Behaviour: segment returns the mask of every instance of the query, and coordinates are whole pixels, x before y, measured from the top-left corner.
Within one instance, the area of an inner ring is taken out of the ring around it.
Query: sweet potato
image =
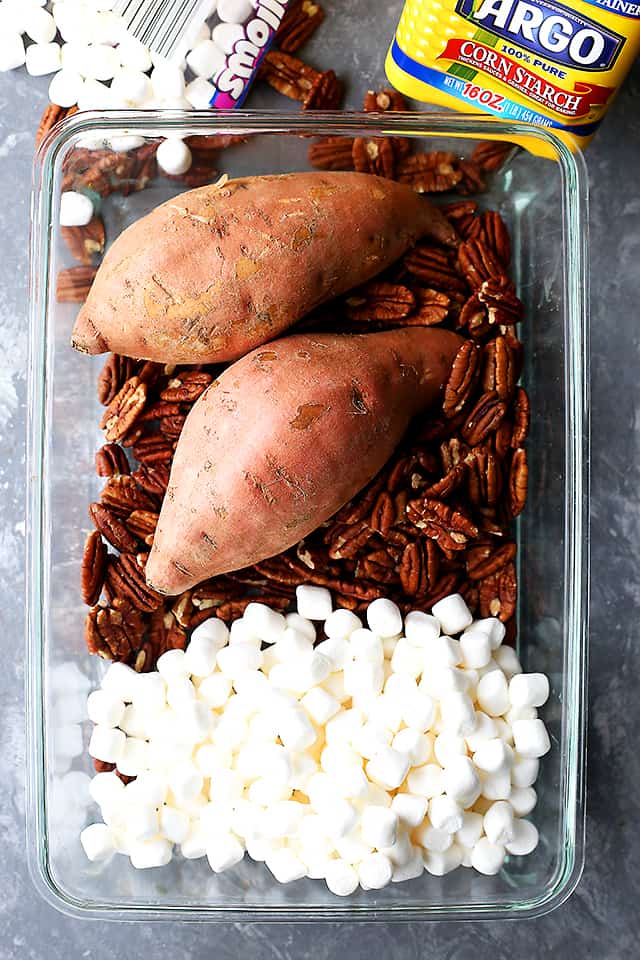
[[[441,329],[412,328],[365,335],[293,335],[258,348],[226,369],[197,402],[187,418],[178,445],[146,572],[149,583],[161,593],[176,595],[207,578],[250,565],[290,547],[331,516],[382,469],[413,416],[439,397],[462,339],[457,334]]]
[[[421,236],[428,235],[447,245],[455,242],[455,232],[439,211],[407,187],[366,173],[315,173],[242,178],[189,191],[163,204],[121,233],[106,255],[75,325],[71,344],[81,352],[96,354],[110,350],[120,354],[162,362],[197,363],[235,360],[257,346],[274,338],[320,303],[369,279],[404,253]]]

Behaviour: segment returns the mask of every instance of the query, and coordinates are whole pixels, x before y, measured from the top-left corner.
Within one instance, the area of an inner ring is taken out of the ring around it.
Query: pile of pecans
[[[213,615],[226,620],[238,617],[256,595],[274,608],[287,610],[301,581],[331,588],[338,605],[359,612],[379,596],[393,597],[402,610],[430,607],[440,598],[459,590],[476,616],[497,616],[507,624],[507,638],[514,636],[517,586],[512,525],[526,501],[529,404],[525,390],[517,384],[522,364],[522,346],[515,331],[524,311],[509,277],[510,236],[498,212],[480,212],[474,199],[462,199],[442,208],[461,238],[456,251],[424,240],[380,276],[304,319],[296,329],[362,332],[416,325],[442,325],[465,336],[444,392],[442,408],[417,418],[384,470],[328,522],[286,552],[249,568],[207,581],[176,598],[163,598],[147,585],[144,572],[176,445],[189,410],[223,367],[169,367],[110,354],[99,377],[98,396],[105,409],[101,422],[106,442],[96,454],[96,473],[106,481],[98,501],[90,505],[89,514],[95,529],[87,538],[82,565],[82,597],[89,606],[85,631],[88,650],[104,658],[125,661],[140,671],[150,670],[165,650],[185,647],[190,630]],[[425,170],[440,178],[428,193],[475,183],[504,159],[512,145],[479,145],[470,161],[442,153],[410,153],[401,138],[379,138],[374,142],[381,155],[394,157],[394,175],[426,193]],[[142,148],[118,160],[122,169],[85,167],[86,157],[72,159],[66,174],[89,178],[107,191],[141,189],[154,174],[151,149]],[[66,299],[83,300],[96,270],[93,260],[104,250],[104,233],[93,223],[64,233],[69,249],[81,263],[58,278]],[[352,170],[358,140],[313,142],[309,156],[316,165],[322,148]],[[381,110],[400,103],[392,91],[366,95]],[[197,145],[212,158],[229,144],[218,139]],[[469,166],[478,172],[473,181],[465,171]],[[364,154],[371,156],[370,141],[365,141]],[[410,178],[408,160],[413,160],[414,180]]]

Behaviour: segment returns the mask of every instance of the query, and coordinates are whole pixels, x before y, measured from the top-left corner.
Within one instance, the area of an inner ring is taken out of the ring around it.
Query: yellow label
[[[640,0],[573,0],[571,7],[558,0],[407,0],[386,61],[387,77],[396,88],[416,99],[464,110],[481,109],[499,118],[535,124],[553,129],[571,148],[588,144],[624,77],[640,49]]]

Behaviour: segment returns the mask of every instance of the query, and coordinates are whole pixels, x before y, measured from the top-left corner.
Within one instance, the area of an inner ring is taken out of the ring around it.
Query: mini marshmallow
[[[474,845],[471,856],[471,862],[473,867],[479,872],[485,875],[489,876],[497,874],[500,870],[504,862],[505,851],[503,846],[491,843],[486,837],[483,837]]]
[[[142,806],[132,806],[127,813],[126,825],[128,831],[133,838],[139,841],[144,841],[153,839],[159,833],[159,815],[156,807]]]
[[[230,677],[220,673],[214,673],[204,679],[198,688],[197,697],[212,708],[222,707],[227,701],[231,692],[232,683]]]
[[[118,768],[121,773],[126,776],[136,776],[148,768],[148,744],[145,740],[127,736],[124,746],[117,762]]]
[[[514,787],[529,787],[533,785],[538,777],[539,769],[539,760],[535,758],[522,757],[515,753],[514,762],[511,771],[511,779]]]
[[[9,28],[3,34],[0,44],[0,72],[3,72],[15,69],[25,63],[26,55],[24,43],[23,39],[20,33]]]
[[[440,633],[440,625],[438,621],[435,617],[420,611],[412,611],[407,614],[404,623],[404,634],[407,640],[412,644],[419,647],[429,647],[438,637]]]
[[[186,840],[188,834],[190,821],[188,814],[182,810],[172,806],[167,805],[163,805],[160,812],[160,830],[164,837],[172,843],[180,844]]]
[[[384,747],[391,744],[392,736],[392,732],[382,723],[369,720],[353,733],[352,738],[352,742],[354,747],[360,755],[370,760]]]
[[[290,849],[285,848],[275,851],[275,852],[265,859],[265,864],[279,883],[289,883],[306,876],[306,866]]]
[[[223,804],[222,803],[234,804],[242,797],[245,784],[242,776],[236,769],[218,770],[210,779],[209,795],[212,802]]]
[[[351,611],[344,609],[337,609],[330,614],[325,621],[324,626],[324,632],[329,639],[333,639],[346,640],[356,631],[362,628],[362,623],[359,617]]]
[[[512,726],[515,749],[521,756],[531,758],[538,758],[545,755],[550,749],[551,745],[547,730],[542,720],[538,719],[518,720]]]
[[[414,768],[409,774],[407,784],[410,792],[420,797],[430,798],[440,794],[444,791],[444,772],[441,766],[435,763],[429,763],[422,766]]]
[[[354,806],[344,798],[337,797],[329,802],[323,802],[319,811],[324,828],[324,832],[333,839],[344,837],[353,831],[358,821],[358,812]]]
[[[165,173],[176,176],[186,173],[192,165],[192,155],[188,146],[180,139],[176,137],[171,137],[164,140],[157,149],[156,156],[158,164]]]
[[[392,882],[397,883],[407,881],[421,876],[424,870],[424,862],[422,852],[418,849],[414,848],[412,855],[407,862],[401,865],[393,865]]]
[[[170,681],[166,686],[166,702],[173,711],[179,711],[182,707],[196,699],[196,691],[191,680],[187,677],[178,677]]]
[[[316,629],[313,623],[308,619],[297,613],[290,613],[285,616],[287,627],[295,630],[304,635],[314,644],[316,640]]]
[[[466,737],[472,733],[476,725],[476,716],[473,701],[466,693],[451,692],[444,695],[440,702],[440,713],[444,731],[457,736]]]
[[[367,622],[371,631],[381,637],[393,637],[398,635],[402,632],[403,626],[402,615],[397,605],[392,601],[385,598],[378,598],[368,605],[367,612]]]
[[[446,830],[434,827],[426,820],[420,828],[415,833],[416,838],[420,844],[425,850],[443,854],[453,843],[453,835]]]
[[[488,740],[496,739],[498,732],[498,728],[495,720],[482,711],[477,709],[476,714],[476,725],[472,733],[465,738],[468,749],[474,753]]]
[[[394,867],[407,864],[411,859],[415,852],[415,848],[410,840],[409,833],[399,828],[396,842],[391,846],[385,848],[381,851],[390,859]]]
[[[285,617],[280,613],[261,603],[253,602],[247,606],[243,618],[249,628],[264,642],[270,644],[274,643],[282,637],[287,627]]]
[[[94,213],[93,203],[87,195],[74,191],[65,191],[61,194],[59,218],[61,226],[80,226],[87,225],[93,217]],[[124,686],[130,700],[131,688],[125,684],[121,689],[117,689],[115,683],[109,681],[111,693],[124,701]],[[103,680],[103,687],[106,685]]]
[[[489,774],[485,775],[481,782],[481,790],[482,796],[489,800],[508,800],[511,794],[511,783],[508,771]]]
[[[87,708],[88,716],[94,724],[100,724],[106,727],[116,727],[120,725],[125,709],[125,703],[108,691],[104,690],[95,690],[89,696],[87,702]]]
[[[117,729],[100,725],[96,725],[93,729],[89,744],[88,751],[90,755],[96,759],[101,760],[105,762],[117,764],[121,757],[124,749],[126,738],[124,733]]]
[[[266,838],[285,838],[295,833],[305,813],[308,809],[308,805],[295,801],[277,801],[265,810],[261,830]]]
[[[245,39],[244,29],[240,25],[231,23],[220,23],[212,30],[212,39],[219,48],[226,54],[232,54],[236,43]],[[309,619],[326,619],[327,615],[323,617],[309,617]],[[313,588],[316,589],[325,589],[323,588]],[[301,615],[306,616],[306,614]]]
[[[340,858],[328,861],[326,867],[326,873],[325,878],[328,889],[337,896],[347,896],[353,893],[357,888],[359,882],[359,878],[355,868]]]
[[[195,750],[194,759],[195,764],[200,773],[205,777],[211,777],[218,771],[230,767],[232,762],[232,753],[228,745],[221,745],[206,743],[201,745]]]
[[[474,754],[473,761],[476,767],[485,773],[499,773],[508,772],[512,767],[514,760],[514,753],[511,747],[498,737],[481,742]]]
[[[433,750],[433,738],[421,733],[414,729],[408,728],[404,728],[394,735],[391,745],[394,749],[407,754],[410,760],[411,766],[419,766],[424,764],[431,758]]]
[[[254,5],[248,0],[218,0],[216,11],[218,17],[221,21],[229,23],[240,24],[244,23],[254,12]]]
[[[83,829],[80,835],[80,840],[86,855],[89,860],[93,862],[103,862],[111,858],[115,851],[113,836],[111,829],[105,823],[94,823]]]
[[[442,631],[447,635],[459,633],[471,624],[473,619],[466,603],[460,594],[452,594],[439,601],[433,606],[432,611],[433,616],[439,621]]]
[[[183,856],[187,859],[198,859],[203,858],[206,854],[207,845],[210,841],[210,832],[201,821],[190,821],[189,830],[186,838],[180,845],[180,850]]]
[[[492,617],[477,620],[472,623],[465,633],[480,631],[484,632],[489,638],[490,646],[492,651],[496,651],[501,645],[504,639],[506,632],[505,625],[498,618]]]
[[[350,764],[333,771],[331,775],[337,792],[342,797],[352,800],[363,800],[370,796],[370,784],[362,767],[356,764]]]
[[[147,715],[156,713],[164,709],[166,703],[167,687],[163,678],[156,671],[149,673],[141,674],[133,696],[133,705],[142,711]]]
[[[490,643],[490,638],[484,631],[471,629],[464,633],[460,639],[460,643],[465,667],[475,669],[486,666],[490,662],[492,649]]]
[[[125,34],[115,49],[122,67],[145,73],[151,69],[152,63],[148,48],[130,34]]]
[[[512,677],[509,683],[509,697],[512,707],[518,708],[533,707],[540,707],[547,701],[549,694],[549,680],[543,673],[522,673]]]
[[[145,842],[132,844],[130,855],[131,863],[136,869],[144,869],[168,865],[172,858],[172,845],[165,839],[158,838]]]
[[[453,799],[464,808],[471,806],[479,796],[481,788],[481,782],[473,763],[468,757],[459,756],[451,759],[444,769],[444,784],[447,795]]]
[[[394,673],[399,673],[415,680],[422,673],[424,662],[423,651],[418,647],[410,643],[404,638],[400,638],[397,642],[391,660],[391,667]]]
[[[199,770],[192,762],[188,761],[178,765],[170,772],[169,779],[169,786],[178,803],[182,804],[196,797],[202,789],[203,783],[203,777]]]
[[[186,60],[188,66],[195,75],[199,78],[209,78],[214,76],[225,66],[226,60],[225,52],[213,41],[208,37],[196,44],[188,54]]]
[[[186,98],[194,109],[206,109],[210,104],[211,100],[215,93],[215,87],[204,78],[198,76],[186,86],[185,93]]]
[[[497,717],[506,712],[510,706],[507,681],[503,673],[499,670],[494,670],[480,677],[477,688],[477,703],[481,710],[493,717]]]
[[[506,646],[500,646],[494,653],[494,659],[509,681],[517,674],[523,671],[516,653],[512,647]]]
[[[149,102],[153,95],[153,88],[148,77],[140,71],[127,68],[116,69],[110,88],[111,96],[129,106],[138,107]]]
[[[306,585],[301,585],[296,588],[296,598],[298,614],[303,617],[311,621],[326,620],[332,612],[332,600],[330,592],[326,588]]]
[[[124,797],[127,804],[145,805],[154,807],[158,807],[165,801],[168,791],[166,778],[153,771],[143,771],[125,787]]]
[[[121,662],[112,662],[102,679],[101,687],[106,690],[117,696],[125,702],[132,702],[134,693],[140,678],[140,674],[127,665]]]
[[[247,643],[237,643],[220,650],[217,655],[217,664],[222,673],[232,678],[245,671],[259,669],[262,662],[262,653],[254,647]]]
[[[324,726],[328,720],[336,714],[340,709],[340,705],[338,701],[325,690],[320,687],[314,687],[306,693],[300,702],[312,719],[317,725]]]
[[[355,700],[360,699],[366,704],[376,699],[381,692],[384,682],[384,673],[381,664],[365,660],[357,662],[352,660],[345,665],[343,673],[345,690]]]
[[[192,636],[185,652],[185,665],[189,673],[193,676],[200,678],[208,677],[215,669],[217,654],[222,647],[216,643],[214,639],[205,635]]]
[[[194,742],[199,742],[207,736],[212,727],[214,718],[211,710],[207,704],[199,701],[189,701],[180,707],[180,721],[184,738]]]
[[[361,831],[363,839],[373,847],[378,849],[392,846],[396,841],[398,833],[399,819],[398,813],[390,808],[379,806],[369,805],[364,807],[361,816]]]
[[[120,69],[120,59],[114,48],[105,43],[93,44],[87,48],[87,55],[84,62],[83,75],[90,78],[101,81],[106,81],[111,80]]]
[[[424,858],[424,867],[431,875],[441,877],[454,870],[463,863],[464,852],[462,847],[456,843],[452,843],[446,851],[440,852],[428,851]]]
[[[463,822],[461,827],[456,833],[456,839],[464,848],[472,848],[477,842],[483,834],[483,816],[479,813],[466,810],[463,814]]]
[[[515,819],[513,827],[513,837],[506,845],[506,850],[513,855],[524,856],[530,854],[537,847],[539,840],[539,836],[538,831],[534,824],[524,819]]]
[[[519,720],[532,720],[538,718],[538,712],[536,708],[532,706],[524,706],[520,707],[511,707],[504,715],[505,722],[512,727],[514,723]]]
[[[360,628],[353,631],[349,638],[349,650],[352,657],[356,660],[363,660],[380,664],[381,665],[384,658],[382,643],[381,638],[370,630]]]
[[[496,725],[497,736],[502,739],[508,744],[512,746],[513,744],[513,734],[512,729],[509,724],[505,721],[503,717],[495,717],[494,721]]]
[[[160,65],[155,66],[151,73],[150,78],[155,97],[164,100],[168,100],[182,97],[185,87],[184,75],[177,65],[165,61]]]
[[[360,884],[363,890],[370,890],[381,889],[389,883],[391,879],[393,869],[390,859],[380,852],[375,852],[369,854],[363,858],[356,868]]]
[[[430,798],[428,812],[429,818],[433,827],[451,834],[455,833],[462,828],[463,822],[463,811],[460,805],[451,797],[445,794]]]
[[[369,779],[388,790],[393,790],[401,784],[409,771],[410,761],[406,754],[385,745],[367,762],[367,774]]]
[[[517,817],[525,817],[532,812],[536,805],[537,801],[537,795],[534,787],[525,787],[512,789],[509,801]]]
[[[483,822],[484,832],[487,838],[491,843],[504,846],[514,838],[514,811],[509,801],[502,800],[494,802],[484,815]]]
[[[125,786],[121,779],[113,772],[102,772],[96,774],[91,780],[89,786],[89,792],[91,797],[100,807],[110,805],[112,806],[121,802],[123,798],[123,793]]]
[[[278,727],[280,738],[287,749],[294,751],[305,749],[315,742],[317,735],[313,725],[301,707],[292,707],[282,710],[278,715]]]
[[[50,13],[40,7],[31,6],[26,14],[25,21],[25,31],[30,38],[37,44],[47,44],[54,40],[56,33],[56,23]]]
[[[439,666],[442,667],[455,667],[462,663],[463,657],[460,641],[445,635],[438,635],[424,650],[425,664],[431,667]]]
[[[320,756],[320,762],[323,770],[327,773],[333,775],[348,768],[355,766],[361,766],[362,761],[360,755],[351,747],[347,744],[329,744],[324,747]]]

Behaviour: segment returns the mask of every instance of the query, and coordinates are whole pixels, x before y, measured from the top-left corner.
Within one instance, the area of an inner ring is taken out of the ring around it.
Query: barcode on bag
[[[116,0],[113,10],[123,17],[129,33],[159,56],[170,58],[181,48],[185,50],[191,29],[203,21],[211,6],[210,0]]]

